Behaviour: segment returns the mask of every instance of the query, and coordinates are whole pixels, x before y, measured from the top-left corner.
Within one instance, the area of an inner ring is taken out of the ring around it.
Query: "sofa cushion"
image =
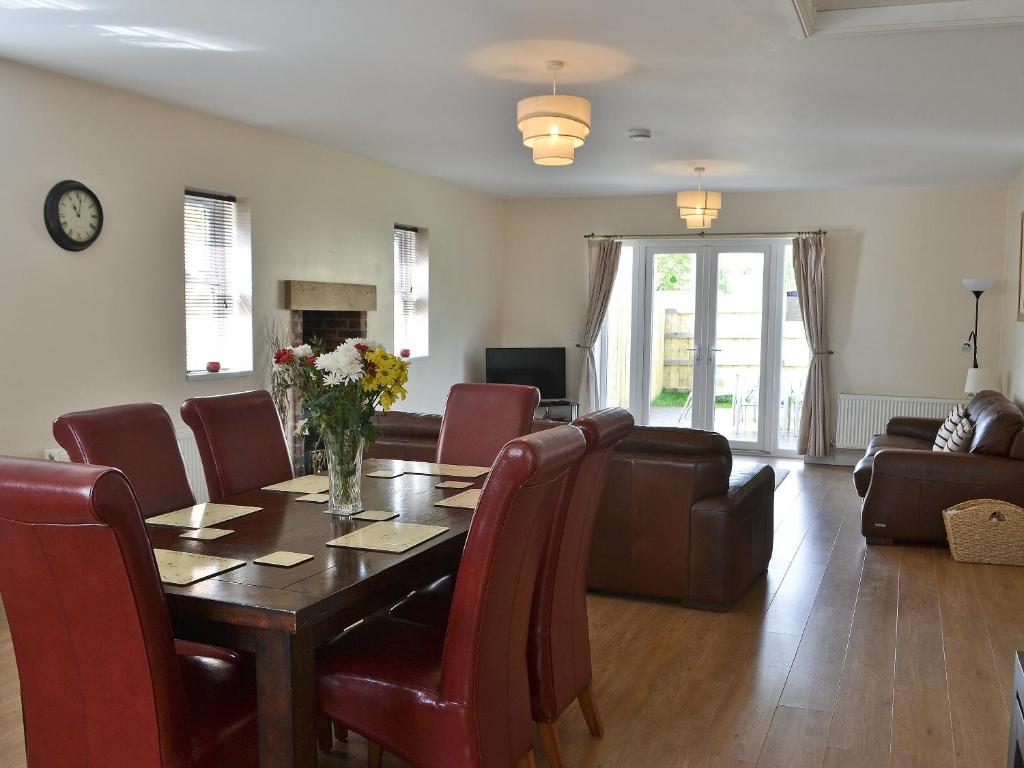
[[[986,390],[977,394],[968,405],[966,414],[976,426],[970,452],[979,454],[1008,457],[1014,439],[1024,425],[1024,416],[1016,405],[998,392]]]
[[[957,425],[943,448],[943,452],[963,453],[967,452],[970,448],[974,432],[974,427],[969,418],[964,417]]]
[[[934,451],[944,451],[949,441],[953,436],[959,424],[964,420],[966,412],[966,405],[957,403],[950,411],[937,433],[932,447]]]
[[[932,443],[928,441],[899,435],[875,435],[870,442],[865,455],[858,463],[854,471],[854,482],[858,495],[862,497],[866,495],[870,482],[874,456],[883,449],[894,449],[932,451]]]

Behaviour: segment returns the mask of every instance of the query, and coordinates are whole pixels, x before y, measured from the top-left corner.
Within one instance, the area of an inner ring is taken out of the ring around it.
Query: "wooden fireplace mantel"
[[[375,311],[377,307],[377,290],[375,285],[288,280],[285,283],[285,308],[291,310],[342,311]]]

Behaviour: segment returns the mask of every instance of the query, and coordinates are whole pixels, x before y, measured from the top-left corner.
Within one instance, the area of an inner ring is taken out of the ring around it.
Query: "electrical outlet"
[[[582,331],[580,327],[572,327],[569,333],[569,337],[571,341],[577,342],[581,341],[582,337]]]

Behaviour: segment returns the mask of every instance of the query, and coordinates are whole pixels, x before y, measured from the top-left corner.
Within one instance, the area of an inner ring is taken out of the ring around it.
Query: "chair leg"
[[[348,729],[335,722],[333,725],[333,735],[335,740],[339,741],[348,742],[349,734]]]
[[[594,737],[601,737],[604,733],[603,724],[593,694],[592,686],[588,685],[580,694],[578,698],[579,703],[582,713],[590,731]]]
[[[330,752],[333,748],[333,742],[332,725],[331,721],[325,718],[318,717],[316,725],[318,746],[320,751],[326,753]]]
[[[368,742],[368,768],[382,768],[383,762],[383,750],[381,746],[373,742]]]
[[[532,749],[524,755],[517,763],[516,768],[536,768],[536,765]]]
[[[537,723],[543,750],[548,762],[550,768],[568,768],[563,754],[557,729],[557,723]]]

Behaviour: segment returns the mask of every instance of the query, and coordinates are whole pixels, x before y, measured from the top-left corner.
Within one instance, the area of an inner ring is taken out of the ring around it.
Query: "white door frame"
[[[756,442],[731,442],[736,450],[789,455],[793,452],[778,450],[778,406],[781,360],[783,305],[782,294],[784,274],[783,259],[786,240],[770,238],[735,238],[710,240],[692,236],[675,239],[635,240],[623,243],[633,247],[632,334],[630,369],[630,409],[642,425],[650,420],[650,399],[653,266],[654,253],[696,253],[696,261],[694,401],[693,424],[714,429],[713,365],[717,294],[717,256],[724,252],[764,253],[761,360],[758,419],[759,437]]]

